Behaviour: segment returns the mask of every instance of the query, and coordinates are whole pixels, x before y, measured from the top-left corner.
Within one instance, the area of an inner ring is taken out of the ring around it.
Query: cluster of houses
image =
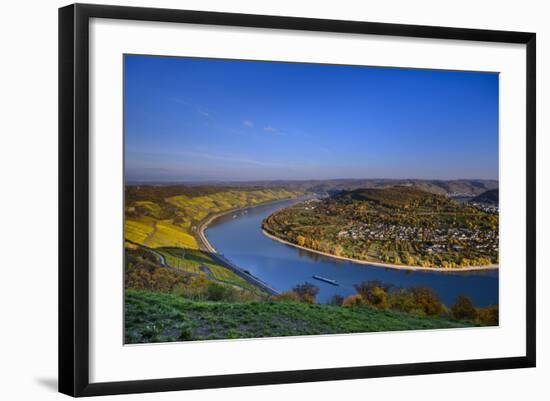
[[[477,195],[474,195],[476,194],[465,192],[450,192],[445,195],[451,198],[471,198]]]
[[[316,198],[311,198],[313,199],[309,199],[303,202],[302,202],[301,206],[305,209],[303,210],[313,210],[316,208],[316,204],[321,201],[320,199]]]
[[[470,201],[469,205],[476,208],[477,209],[491,214],[498,215],[499,213],[499,209],[498,205],[493,204],[489,203],[471,202]]]
[[[425,241],[429,246],[424,250],[428,253],[442,253],[452,251],[459,251],[464,248],[475,249],[486,252],[498,252],[498,232],[495,230],[475,230],[464,228],[440,228],[434,229],[418,227],[402,226],[381,223],[372,225],[362,224],[358,224],[349,229],[338,232],[336,236],[340,239],[346,238],[376,240],[381,241],[385,240],[400,241]]]

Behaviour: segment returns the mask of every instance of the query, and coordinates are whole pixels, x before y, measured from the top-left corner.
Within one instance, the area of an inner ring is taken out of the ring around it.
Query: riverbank
[[[236,208],[208,216],[199,223],[197,227],[195,236],[200,249],[203,251],[208,252],[210,257],[214,259],[223,266],[237,274],[251,284],[257,287],[271,295],[276,295],[279,293],[266,283],[245,270],[237,266],[218,253],[214,247],[210,243],[206,237],[205,232],[209,225],[219,218],[230,214],[237,213],[253,208],[267,205],[278,202],[286,201],[298,198],[284,198],[277,200],[244,207],[240,208]]]
[[[221,212],[208,216],[199,223],[196,230],[196,238],[200,249],[213,253],[217,253],[214,247],[210,244],[205,235],[205,231],[211,223],[222,217],[234,213],[238,213],[250,209],[262,206],[265,206],[274,203],[303,198],[304,201],[310,198],[307,196],[300,196],[302,197],[288,198],[278,199],[278,200],[266,202],[254,205],[237,208]]]
[[[301,246],[279,238],[271,234],[262,228],[263,234],[272,240],[310,252],[338,260],[346,261],[358,264],[401,270],[418,271],[443,272],[455,272],[472,271],[493,270],[498,269],[498,265],[476,266],[471,266],[455,268],[428,267],[405,265],[401,265],[386,263],[371,261],[360,260],[331,254]]]

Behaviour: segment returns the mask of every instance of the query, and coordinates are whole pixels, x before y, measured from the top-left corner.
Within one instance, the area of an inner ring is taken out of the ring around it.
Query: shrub
[[[407,312],[413,315],[420,316],[418,317],[423,317],[427,316],[425,311],[423,310],[425,309],[415,307],[409,312]]]
[[[439,299],[436,293],[433,289],[425,287],[418,287],[410,289],[413,298],[414,308],[415,309],[423,311],[426,315],[431,316],[440,315],[443,311],[443,305]]]
[[[239,300],[239,295],[238,290],[235,289],[226,285],[221,284],[212,281],[208,283],[207,290],[207,299],[211,301],[222,302],[234,302]]]
[[[125,284],[126,288],[141,290],[146,290],[158,292],[163,292],[167,293],[172,291],[178,284],[183,282],[184,278],[178,273],[163,268],[151,266],[138,261],[134,263],[130,262],[127,263],[125,271]]]
[[[477,319],[482,325],[491,326],[497,326],[499,323],[499,309],[497,305],[493,305],[483,308],[479,308],[477,311]]]
[[[349,296],[343,300],[342,306],[345,307],[358,307],[366,305],[366,303],[362,296],[358,294],[353,295]]]
[[[454,305],[452,306],[451,311],[453,318],[460,320],[466,319],[469,320],[473,320],[477,318],[477,312],[475,308],[471,299],[463,295],[459,295]]]
[[[174,288],[173,292],[178,295],[183,296],[181,297],[197,300],[206,300],[208,297],[208,286],[210,281],[204,276],[192,276],[187,278],[186,282],[178,285]]]
[[[381,309],[390,309],[408,313],[412,313],[423,316],[428,315],[432,316],[447,313],[446,307],[442,304],[434,290],[430,288],[419,287],[408,289],[394,288],[392,284],[385,283],[375,280],[371,281],[363,282],[354,286],[358,293],[362,298],[364,303]]]
[[[371,304],[372,305],[378,308],[383,309],[387,309],[389,305],[388,302],[388,295],[386,291],[379,287],[375,287],[372,291],[370,300]]]
[[[367,299],[371,290],[375,287],[381,288],[387,293],[391,291],[394,287],[394,285],[390,283],[383,282],[378,280],[371,280],[369,281],[364,281],[358,284],[355,284],[354,287],[358,293]]]
[[[161,268],[156,268],[151,276],[152,288],[153,291],[166,292],[171,292],[177,284],[183,281],[183,279],[181,275],[173,271],[167,269]]]
[[[125,282],[126,288],[134,289],[139,290],[147,290],[151,289],[151,273],[146,269],[137,267],[130,263],[126,266],[125,277]]]
[[[340,306],[342,306],[344,299],[341,295],[334,295],[328,302],[329,305]]]
[[[191,329],[189,328],[183,328],[180,333],[179,338],[181,340],[192,340],[193,338],[193,334]]]
[[[299,285],[295,286],[292,291],[296,293],[302,302],[313,304],[316,302],[316,296],[319,291],[319,287],[316,286],[310,283],[306,282],[306,283]]]
[[[239,301],[243,302],[247,302],[256,301],[262,298],[255,293],[249,290],[243,290],[239,292]]]
[[[287,301],[300,302],[300,298],[298,294],[293,291],[286,291],[272,297],[273,300],[278,301]]]
[[[388,300],[389,308],[395,310],[410,313],[415,307],[414,298],[411,292],[405,289],[399,289],[395,291],[392,291],[389,295]]]
[[[447,318],[452,318],[450,310],[445,304],[442,304],[442,310],[440,314],[438,314],[442,317]]]
[[[354,286],[354,287],[358,293],[364,300],[367,303],[378,308],[384,309],[389,306],[388,299],[388,293],[393,286],[390,284],[386,283],[376,280],[371,280],[373,281],[363,282]]]

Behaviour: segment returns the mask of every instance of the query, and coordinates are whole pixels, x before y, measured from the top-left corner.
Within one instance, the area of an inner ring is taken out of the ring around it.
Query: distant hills
[[[428,192],[420,189],[414,186],[393,186],[395,187],[377,188],[361,188],[353,190],[340,192],[332,197],[334,201],[339,203],[352,201],[366,201],[374,205],[389,208],[417,208],[427,206],[431,209],[437,206],[442,207],[446,206],[450,202],[448,198],[438,194]]]
[[[334,194],[340,191],[347,191],[362,188],[383,188],[397,186],[409,186],[418,188],[432,193],[449,196],[464,197],[471,197],[480,195],[485,192],[491,190],[498,189],[498,180],[469,179],[445,180],[411,179],[330,179],[328,180],[285,180],[255,181],[241,182],[237,181],[231,182],[215,182],[185,183],[185,186],[196,187],[196,186],[209,187],[216,187],[220,186],[246,188],[280,188],[292,191],[309,192],[314,192],[320,194]],[[168,184],[155,184],[158,185],[170,185]],[[178,183],[172,183],[173,186]]]
[[[499,201],[499,192],[498,188],[496,189],[492,189],[484,192],[469,201],[471,202],[482,203],[486,203],[496,205],[498,205]]]

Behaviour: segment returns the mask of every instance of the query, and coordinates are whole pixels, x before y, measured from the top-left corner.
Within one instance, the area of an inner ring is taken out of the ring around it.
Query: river
[[[498,303],[498,270],[459,272],[438,272],[398,270],[337,260],[280,243],[265,236],[261,229],[261,223],[267,216],[279,209],[293,204],[297,200],[287,200],[256,207],[218,218],[206,229],[205,235],[212,246],[233,263],[265,281],[278,291],[284,291],[307,281],[321,288],[317,297],[318,302],[326,302],[335,294],[345,296],[355,293],[353,285],[362,281],[377,280],[391,283],[399,287],[427,286],[433,288],[446,305],[451,306],[459,294],[467,295],[480,307]],[[318,275],[337,280],[340,285],[336,286],[313,279],[311,275]]]

